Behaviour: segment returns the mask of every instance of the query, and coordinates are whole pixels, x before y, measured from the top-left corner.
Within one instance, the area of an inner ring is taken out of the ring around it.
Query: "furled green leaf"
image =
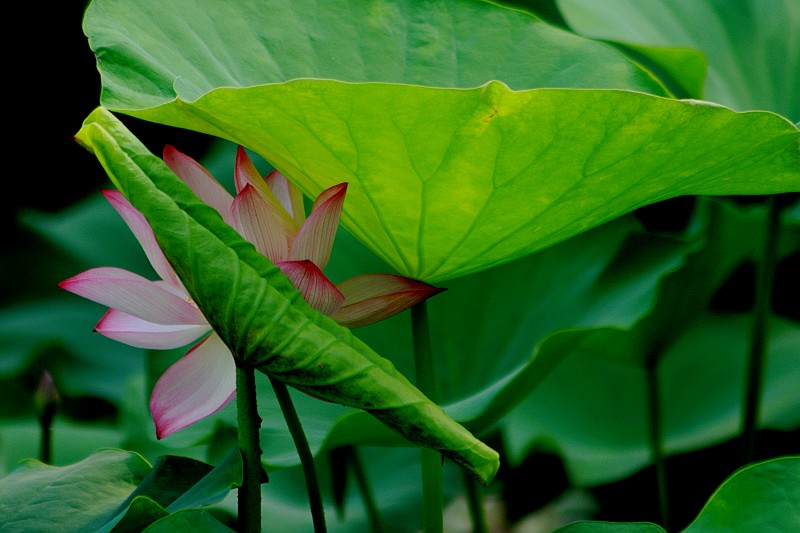
[[[738,0],[734,2],[720,2],[716,0],[614,0],[599,2],[588,0],[557,0],[561,11],[570,26],[583,35],[645,45],[690,47],[702,51],[708,60],[708,77],[704,98],[740,110],[772,110],[796,122],[800,117],[800,53],[800,4],[794,0]]]
[[[800,131],[771,113],[739,114],[714,106],[647,95],[639,76],[618,75],[633,64],[603,43],[573,40],[575,36],[546,25],[524,13],[490,3],[461,0],[433,2],[391,1],[369,11],[350,3],[322,4],[308,18],[302,2],[241,3],[215,18],[215,7],[181,9],[180,3],[126,9],[122,4],[96,0],[88,10],[84,26],[104,76],[103,105],[144,119],[216,135],[248,147],[272,163],[311,196],[336,183],[349,182],[343,225],[402,275],[437,282],[486,269],[534,252],[649,203],[687,194],[763,194],[800,190]]]
[[[52,467],[31,459],[0,480],[0,514],[4,525],[15,531],[59,532],[66,531],[92,531],[102,526],[113,517],[116,509],[135,489],[150,471],[150,465],[138,454],[116,450],[102,450],[77,463],[62,467]]]
[[[473,436],[415,388],[388,360],[382,358],[349,331],[308,306],[281,271],[228,226],[214,209],[202,203],[168,168],[162,160],[153,155],[107,110],[98,107],[86,120],[76,138],[97,157],[117,186],[148,220],[161,247],[204,315],[236,356],[294,387],[322,399],[364,409],[414,443],[438,450],[486,482],[493,477],[499,465],[498,454]]]

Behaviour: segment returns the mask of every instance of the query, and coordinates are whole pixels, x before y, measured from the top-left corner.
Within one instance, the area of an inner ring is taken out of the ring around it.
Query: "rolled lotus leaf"
[[[499,467],[499,455],[450,417],[397,371],[391,362],[381,357],[349,330],[310,307],[280,269],[225,223],[217,211],[202,202],[158,157],[154,155],[107,109],[98,106],[85,120],[75,139],[96,156],[115,185],[147,219],[161,248],[197,305],[237,359],[314,397],[365,410],[414,444],[434,449],[471,472],[484,484],[491,480]]]

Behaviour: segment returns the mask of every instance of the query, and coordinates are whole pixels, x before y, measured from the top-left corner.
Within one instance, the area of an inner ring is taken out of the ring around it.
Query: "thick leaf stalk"
[[[201,201],[159,158],[155,156],[108,110],[100,106],[85,121],[75,140],[95,154],[115,185],[147,219],[161,248],[193,298],[212,326],[235,355],[268,375],[317,398],[364,410],[415,444],[436,450],[471,472],[483,483],[489,483],[499,467],[499,455],[475,437],[423,394],[387,361],[342,326],[310,307],[280,270],[228,225],[215,210]]]

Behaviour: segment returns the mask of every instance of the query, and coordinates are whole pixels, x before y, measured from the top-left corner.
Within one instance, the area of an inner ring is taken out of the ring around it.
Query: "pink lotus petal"
[[[344,297],[336,287],[322,272],[314,263],[308,260],[300,261],[287,261],[276,264],[281,270],[301,292],[302,296],[308,303],[312,307],[326,315],[330,315],[337,311],[344,301]]]
[[[233,219],[231,215],[231,205],[233,201],[233,196],[199,163],[190,157],[180,152],[168,144],[163,150],[163,160],[167,165],[201,200],[218,211],[228,225],[233,225]]]
[[[150,349],[172,349],[187,345],[210,331],[210,325],[163,325],[149,322],[115,309],[109,309],[95,327],[95,331],[107,337],[122,343],[139,348]]]
[[[243,237],[254,245],[257,250],[274,262],[284,261],[288,258],[289,250],[290,235],[285,232],[274,212],[263,198],[252,185],[247,184],[234,200],[232,210],[234,217],[234,226]]]
[[[101,267],[88,270],[58,283],[59,287],[101,304],[127,313],[147,321],[165,325],[206,325],[207,321],[200,311],[193,305],[173,292],[139,275],[122,269],[110,267]]]
[[[285,210],[293,217],[298,228],[302,226],[306,219],[303,195],[299,188],[290,183],[285,176],[276,170],[272,170],[265,178],[265,180],[271,190]]]
[[[345,301],[341,308],[330,317],[343,326],[352,328],[362,326],[382,320],[401,312],[445,290],[441,288],[437,288],[420,281],[389,274],[367,274],[349,278],[336,286],[345,297]]]
[[[270,209],[279,221],[281,226],[288,235],[293,236],[297,233],[298,227],[291,215],[287,212],[273,193],[264,178],[261,176],[243,147],[239,146],[237,153],[234,174],[237,194],[242,192],[247,184],[252,185],[259,193],[269,206]]]
[[[232,355],[218,335],[212,333],[189,351],[166,371],[157,382],[150,399],[150,409],[155,423],[158,440],[219,411],[234,398],[236,391],[235,363]]]
[[[121,192],[113,190],[105,190],[101,192],[112,206],[123,219],[134,235],[144,251],[151,265],[161,279],[185,291],[182,284],[174,270],[169,263],[158,245],[150,225],[139,211],[134,208]]]
[[[347,187],[346,182],[323,191],[315,202],[312,212],[295,237],[291,245],[290,254],[290,260],[311,260],[323,271],[328,262],[338,227]]]

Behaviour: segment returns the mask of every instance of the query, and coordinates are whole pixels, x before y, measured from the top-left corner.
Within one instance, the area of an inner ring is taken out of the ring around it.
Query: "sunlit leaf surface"
[[[303,3],[238,4],[220,17],[201,16],[196,8],[181,11],[179,3],[128,10],[113,2],[94,2],[84,24],[104,77],[103,105],[148,120],[216,135],[244,145],[266,158],[310,195],[343,181],[350,183],[343,221],[348,230],[403,275],[436,282],[492,267],[536,251],[650,203],[685,194],[760,194],[800,190],[799,131],[780,117],[765,113],[737,114],[727,109],[644,94],[665,94],[650,76],[609,46],[554,29],[524,13],[486,2],[448,1],[436,3],[439,20],[431,22],[430,4],[397,0],[370,12],[351,3],[327,5],[313,17],[303,17]],[[576,46],[594,61],[575,61]],[[492,44],[500,33],[505,50],[501,53]],[[589,87],[638,91],[583,90]],[[354,23],[371,31],[353,32]]]

